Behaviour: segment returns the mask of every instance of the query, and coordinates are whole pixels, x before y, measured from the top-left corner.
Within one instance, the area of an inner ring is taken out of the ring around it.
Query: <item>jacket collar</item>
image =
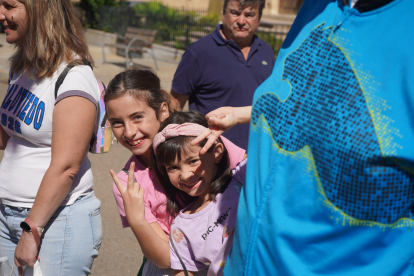
[[[394,0],[358,0],[354,7],[356,9],[361,13],[371,11],[381,7],[393,1]],[[343,5],[349,5],[349,1],[351,0],[343,0],[341,1],[345,4]]]

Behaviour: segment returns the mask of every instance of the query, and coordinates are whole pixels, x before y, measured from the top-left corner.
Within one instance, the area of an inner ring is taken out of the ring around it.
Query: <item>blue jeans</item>
[[[97,199],[93,191],[88,194],[80,197],[71,205],[59,207],[45,227],[45,230],[41,238],[41,242],[39,254],[40,260],[40,265],[43,276],[86,275],[90,274],[93,261],[98,255],[98,251],[100,247],[102,238],[102,225],[100,211],[101,202]],[[17,244],[22,232],[20,224],[26,217],[31,210],[28,208],[22,208],[9,206],[0,204],[0,257],[7,256],[11,266],[13,265],[14,253]]]

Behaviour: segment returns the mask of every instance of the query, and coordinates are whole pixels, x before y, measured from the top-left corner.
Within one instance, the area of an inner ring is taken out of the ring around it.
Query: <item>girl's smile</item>
[[[221,148],[217,151],[209,151],[202,155],[199,154],[201,147],[197,145],[193,146],[187,145],[186,149],[181,152],[181,160],[176,159],[172,164],[165,165],[166,171],[171,182],[174,186],[190,195],[190,196],[203,198],[208,195],[210,189],[210,185],[213,181],[217,172],[217,167],[216,160],[218,156],[221,156],[222,148],[221,150],[222,144],[217,148]]]
[[[199,187],[201,183],[202,179],[203,178],[198,178],[200,179],[196,179],[195,181],[190,183],[180,182],[180,185],[186,186],[189,189],[194,189]]]
[[[141,139],[137,139],[132,141],[127,141],[127,144],[128,142],[131,146],[131,147],[135,148],[139,147],[145,142],[145,138],[139,138]]]

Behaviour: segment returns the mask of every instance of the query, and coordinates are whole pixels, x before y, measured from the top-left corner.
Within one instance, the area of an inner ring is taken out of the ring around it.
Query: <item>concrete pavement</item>
[[[111,148],[110,152],[105,154],[89,154],[89,158],[92,164],[92,169],[94,177],[94,189],[97,196],[102,202],[101,210],[103,226],[103,239],[101,248],[92,268],[92,275],[106,276],[127,275],[136,275],[141,264],[143,256],[138,243],[131,230],[122,228],[115,201],[112,194],[112,180],[109,173],[109,169],[113,168],[116,172],[121,170],[131,154],[119,144],[114,144]],[[124,71],[125,67],[119,66],[124,64],[124,58],[112,54],[107,54],[107,59],[110,63],[102,63],[101,47],[90,45],[90,50],[96,65],[94,72],[97,78],[101,80],[106,84],[118,73]],[[4,44],[0,49],[0,101],[1,103],[6,93],[8,72],[9,68],[8,59],[13,53],[14,49],[6,43],[4,34],[0,34],[0,44]],[[154,70],[160,78],[162,87],[169,92],[171,87],[172,79],[178,64],[158,61],[159,70]],[[153,59],[142,58],[144,59],[134,59],[134,67],[154,69]],[[3,158],[3,151],[0,151],[0,158]]]

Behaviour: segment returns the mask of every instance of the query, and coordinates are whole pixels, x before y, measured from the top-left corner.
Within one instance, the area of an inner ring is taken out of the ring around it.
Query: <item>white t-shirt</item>
[[[91,101],[97,106],[100,95],[98,84],[90,66],[76,66],[70,70],[58,91],[57,99],[54,94],[55,84],[60,74],[67,65],[63,63],[52,77],[39,81],[30,79],[24,73],[20,79],[18,75],[14,75],[11,79],[7,94],[0,108],[0,124],[10,137],[5,150],[3,159],[0,165],[0,199],[3,204],[18,207],[31,208],[44,175],[50,165],[51,159],[52,118],[54,106],[57,102],[69,96],[81,96]],[[89,192],[93,185],[93,178],[90,164],[86,151],[81,167],[72,184],[70,191],[61,205],[70,205],[80,196]]]

